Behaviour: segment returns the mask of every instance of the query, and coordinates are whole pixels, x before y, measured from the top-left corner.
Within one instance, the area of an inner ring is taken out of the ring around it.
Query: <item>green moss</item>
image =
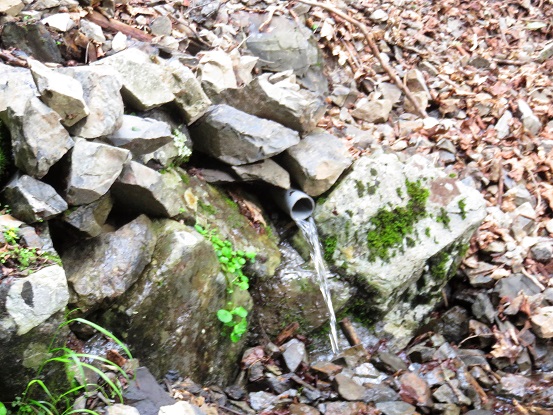
[[[367,185],[367,192],[369,195],[373,195],[375,194],[377,189],[378,189],[378,183],[377,183],[373,185]]]
[[[204,203],[203,201],[199,200],[198,201],[198,206],[201,210],[203,212],[210,215],[216,215],[217,211],[212,205],[208,203]]]
[[[397,207],[391,210],[381,208],[370,221],[373,229],[367,233],[367,246],[369,250],[369,260],[374,261],[377,257],[387,262],[394,254],[394,249],[400,247],[406,237],[413,232],[415,224],[427,215],[426,209],[426,205],[429,194],[429,190],[423,187],[420,181],[412,182],[406,179],[407,194],[409,198],[406,206],[402,207]]]
[[[458,206],[460,210],[460,215],[463,220],[466,219],[467,215],[466,210],[466,200],[464,199],[460,199],[458,202]]]
[[[396,192],[399,197],[402,198],[403,198],[403,194],[402,189],[398,187],[397,189],[396,187]]]
[[[362,181],[356,180],[355,183],[355,185],[357,192],[359,198],[363,197],[366,190],[364,185]]]
[[[436,221],[443,224],[445,228],[449,229],[449,225],[451,220],[445,208],[442,207],[441,206],[439,215],[436,217]]]
[[[327,197],[319,197],[316,202],[317,205],[321,205],[324,204],[327,199]]]
[[[428,227],[426,227],[425,230],[425,235],[428,237],[432,236],[431,235],[431,229]]]
[[[233,200],[229,197],[224,197],[224,200],[227,205],[232,208],[238,209],[238,204]]]
[[[373,168],[372,169],[371,167],[370,172],[372,176],[377,176],[378,174],[377,170]]]
[[[336,236],[332,236],[325,238],[323,242],[324,254],[324,259],[328,262],[332,262],[333,258],[333,255],[337,247],[337,240]]]
[[[350,218],[353,217],[354,214],[352,210],[346,210],[345,212]]]
[[[444,251],[443,251],[433,256],[429,261],[429,271],[431,276],[438,280],[443,280],[447,278],[450,270],[447,266],[450,259],[450,254]]]

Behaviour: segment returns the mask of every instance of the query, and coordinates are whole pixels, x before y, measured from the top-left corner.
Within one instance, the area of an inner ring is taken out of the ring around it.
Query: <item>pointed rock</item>
[[[60,123],[59,115],[43,103],[37,98],[31,98],[27,103],[22,114],[17,116],[10,108],[8,112],[8,126],[11,134],[14,158],[16,166],[25,173],[36,178],[41,178],[47,174],[51,166],[61,159],[74,144],[69,134]]]
[[[24,175],[16,177],[10,181],[2,191],[2,198],[10,207],[14,216],[29,224],[43,220],[47,220],[59,214],[68,208],[67,204],[62,197],[58,195],[53,187],[27,175]]]
[[[133,156],[137,156],[153,152],[172,140],[171,126],[167,123],[148,118],[142,118],[130,115],[123,115],[121,127],[106,138],[110,143],[117,147],[130,150]]]
[[[61,122],[64,126],[68,127],[73,125],[89,114],[89,111],[83,97],[83,90],[81,85],[77,80],[50,69],[41,63],[35,60],[29,60],[31,72],[41,96],[41,100],[61,116]]]
[[[195,148],[231,165],[240,165],[263,160],[280,153],[300,141],[298,133],[272,121],[261,119],[235,109],[227,105],[215,105],[191,128],[190,132],[194,142]]]
[[[110,134],[120,127],[124,110],[122,97],[120,95],[121,83],[117,77],[117,73],[112,68],[90,67],[84,67],[73,67],[58,69],[60,73],[67,75],[79,81],[82,87],[85,102],[88,107],[90,112],[88,116],[70,127],[70,131],[72,135],[90,139],[101,137]]]
[[[170,173],[161,174],[137,162],[132,161],[123,168],[120,176],[114,184],[112,189],[112,193],[114,197],[119,204],[134,212],[145,213],[152,216],[161,217],[172,217],[178,214],[184,205],[183,195],[185,190],[184,185],[178,175]]]
[[[335,390],[339,393],[341,397],[349,401],[358,401],[363,400],[366,390],[366,388],[360,385],[353,380],[349,377],[345,375],[340,373],[335,376],[334,380]]]
[[[108,193],[99,199],[89,204],[80,206],[66,211],[62,218],[63,221],[79,231],[90,237],[94,237],[99,235],[102,233],[102,229],[111,210],[113,205],[112,199],[109,193]]]
[[[79,139],[76,143],[71,153],[69,171],[66,190],[66,199],[69,204],[75,206],[92,203],[108,192],[109,189],[120,174],[124,165],[130,157],[130,151],[99,143],[89,142],[83,139]]]
[[[296,339],[292,339],[283,345],[282,348],[284,348],[283,357],[287,367],[292,373],[296,371],[302,361],[306,360],[307,356],[305,345],[304,343]]]
[[[328,190],[337,180],[346,168],[350,166],[352,161],[344,144],[336,137],[330,134],[324,133],[314,133],[307,136],[296,145],[286,150],[283,156],[283,164],[291,174],[292,178],[298,183],[303,191],[312,196],[317,196]]]
[[[35,84],[29,69],[14,67],[0,63],[0,118],[6,118],[6,112],[9,107],[15,115],[22,115],[29,100],[39,95]]]

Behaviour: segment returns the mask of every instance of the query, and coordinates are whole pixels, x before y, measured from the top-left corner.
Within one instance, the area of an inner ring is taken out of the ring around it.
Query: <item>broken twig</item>
[[[338,16],[344,20],[352,24],[358,28],[364,36],[373,54],[383,68],[398,87],[405,95],[413,105],[418,115],[423,118],[427,118],[427,113],[418,103],[409,89],[401,80],[395,72],[382,57],[373,35],[364,24],[353,18],[343,12],[328,4],[317,2],[319,1],[303,0],[297,0],[300,2],[312,6],[322,8]]]
[[[344,318],[339,322],[341,329],[349,343],[351,347],[361,344],[361,342],[358,336],[349,319],[350,318]]]

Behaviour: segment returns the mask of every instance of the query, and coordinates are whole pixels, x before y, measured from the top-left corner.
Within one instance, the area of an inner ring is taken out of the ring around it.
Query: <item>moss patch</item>
[[[448,276],[449,269],[447,266],[450,259],[450,255],[447,252],[443,251],[433,256],[429,261],[429,269],[430,275],[434,278],[438,280],[445,280]]]
[[[356,180],[355,182],[355,186],[357,191],[358,197],[361,198],[363,197],[366,189],[364,183],[359,180]]]
[[[463,220],[466,219],[467,215],[466,210],[466,200],[464,199],[460,199],[458,202],[458,206],[460,210],[460,215]]]
[[[373,229],[367,233],[367,245],[369,252],[369,260],[373,261],[377,258],[387,261],[395,254],[394,249],[400,246],[406,237],[413,232],[415,224],[427,215],[426,209],[426,205],[429,195],[429,190],[423,187],[420,181],[411,182],[407,179],[406,184],[408,200],[407,205],[403,207],[397,207],[391,210],[382,208],[377,213],[370,221],[372,225]]]
[[[323,243],[324,253],[324,259],[328,262],[332,262],[333,258],[333,255],[337,247],[337,240],[336,236],[333,236],[326,238]]]
[[[439,215],[436,217],[436,221],[443,224],[445,228],[449,229],[449,225],[451,220],[445,208],[442,207],[441,206]]]

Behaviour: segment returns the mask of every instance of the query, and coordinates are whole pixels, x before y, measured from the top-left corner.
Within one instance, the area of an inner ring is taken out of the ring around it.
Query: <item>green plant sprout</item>
[[[234,250],[231,242],[227,240],[223,240],[215,230],[209,230],[196,223],[195,229],[202,235],[211,242],[213,246],[222,270],[227,278],[227,292],[232,295],[235,286],[244,291],[249,289],[249,280],[242,270],[248,261],[255,264],[256,253],[239,250]],[[232,327],[230,334],[230,338],[232,342],[238,342],[243,335],[247,332],[247,310],[241,306],[236,306],[232,303],[228,303],[230,310],[220,309],[217,312],[217,318],[227,327]]]
[[[230,338],[232,342],[238,342],[243,335],[247,332],[247,318],[248,312],[243,306],[233,307],[230,311],[223,309],[217,310],[217,317],[224,325],[228,327],[232,327],[232,330],[230,334]],[[232,303],[228,304],[232,307]]]
[[[89,409],[73,409],[74,400],[81,394],[93,390],[99,391],[109,399],[116,399],[123,404],[123,392],[122,385],[118,378],[113,379],[100,369],[84,360],[96,362],[114,369],[119,375],[129,381],[129,377],[125,370],[108,359],[96,355],[75,352],[67,347],[53,347],[57,334],[52,340],[48,353],[51,357],[44,361],[38,370],[36,377],[29,382],[21,396],[16,398],[11,404],[13,411],[9,411],[5,405],[0,402],[0,415],[5,415],[12,412],[18,415],[36,414],[41,415],[71,415],[77,413],[86,413],[92,415],[100,415],[96,411]],[[69,383],[67,390],[54,394],[47,385],[39,378],[45,367],[51,364],[63,364]],[[58,328],[58,333],[64,327],[73,323],[79,323],[84,324],[98,331],[120,346],[124,353],[131,359],[132,355],[127,347],[113,334],[101,326],[82,318],[67,319]],[[85,371],[95,373],[98,377],[99,381],[95,383],[87,383]],[[33,393],[38,388],[44,399],[35,398]]]
[[[10,259],[16,262],[17,266],[20,271],[27,269],[30,266],[35,263],[38,257],[36,248],[32,248],[22,247],[19,242],[19,232],[17,228],[11,228],[3,231],[3,235],[5,243],[4,248],[0,252],[0,261],[3,265]]]

